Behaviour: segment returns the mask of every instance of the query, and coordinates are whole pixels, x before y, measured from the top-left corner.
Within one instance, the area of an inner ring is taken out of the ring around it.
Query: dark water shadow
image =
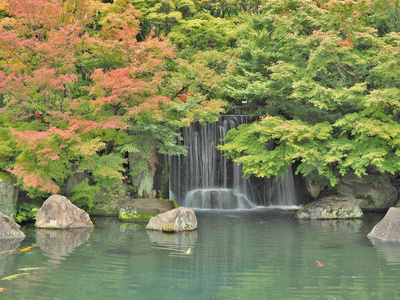
[[[71,254],[75,248],[87,242],[89,238],[92,231],[91,229],[76,229],[66,230],[44,229],[36,229],[36,240],[38,245],[48,258],[50,262],[58,264],[65,260],[67,256]]]

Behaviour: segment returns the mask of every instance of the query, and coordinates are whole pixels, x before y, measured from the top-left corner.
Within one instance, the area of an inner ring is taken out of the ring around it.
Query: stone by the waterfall
[[[338,193],[346,195],[353,195],[357,200],[361,209],[368,210],[387,209],[395,204],[398,196],[398,191],[390,182],[389,178],[384,174],[378,173],[376,174],[366,175],[360,178],[352,172],[348,172],[346,175],[340,178],[340,182],[336,187]]]
[[[147,224],[146,229],[156,230],[160,230],[166,232],[173,232],[188,231],[197,229],[197,219],[195,214],[193,210],[185,207],[180,207],[175,209],[174,209],[158,215],[150,219],[149,223]]]
[[[133,210],[138,213],[145,214],[157,214],[166,212],[175,208],[173,200],[165,200],[153,198],[154,199],[146,198],[141,198],[137,199],[132,199],[123,203],[118,206],[124,210],[129,211]]]
[[[371,232],[368,235],[369,238],[383,240],[381,241],[400,242],[400,208],[391,207],[381,221],[375,225]]]
[[[83,210],[79,208],[70,202],[71,201],[64,196],[58,195],[52,195],[44,202],[42,206],[39,210],[36,216],[36,221],[35,226],[38,228],[67,229],[74,228],[90,228],[94,227],[92,222],[88,214]]]
[[[155,199],[143,198],[138,199],[132,199],[119,204],[119,219],[124,222],[135,221],[140,221],[142,220],[147,221],[153,216],[162,213],[164,213],[175,208],[175,204],[178,205],[172,200]]]
[[[10,217],[5,214],[1,212],[0,213],[0,238],[8,238],[6,239],[15,238],[24,238],[25,234],[20,230],[20,225],[14,222]]]
[[[296,213],[296,217],[300,219],[340,219],[359,218],[363,218],[363,213],[358,205],[356,200],[353,196],[349,195],[331,195],[333,196],[328,196],[314,202],[304,207]]]
[[[18,189],[11,180],[6,180],[0,179],[0,211],[9,216],[14,218],[16,214],[16,210],[18,198]],[[0,174],[1,176],[1,171]]]

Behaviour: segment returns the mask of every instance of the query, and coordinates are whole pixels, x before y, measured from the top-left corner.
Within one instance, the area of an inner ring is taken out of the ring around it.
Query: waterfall
[[[295,192],[293,174],[290,167],[287,172],[280,180],[252,178],[244,179],[240,166],[225,157],[223,151],[218,151],[216,147],[225,136],[227,131],[247,122],[247,116],[223,116],[217,122],[204,125],[194,124],[187,128],[182,129],[183,143],[188,149],[188,156],[169,156],[170,176],[170,198],[176,200],[180,205],[193,208],[218,209],[247,209],[259,206],[292,206],[297,204],[297,196]]]

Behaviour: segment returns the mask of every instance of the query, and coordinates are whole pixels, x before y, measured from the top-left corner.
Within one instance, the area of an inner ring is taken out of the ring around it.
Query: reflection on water
[[[396,265],[400,265],[400,243],[392,242],[386,242],[386,243],[381,240],[371,238],[371,242],[375,247],[380,256],[384,258],[388,264]]]
[[[0,239],[0,276],[4,278],[5,271],[11,268],[15,265],[15,259],[16,258],[11,255],[12,251],[17,249],[20,246],[21,242],[24,238],[23,236],[22,238],[2,239]]]
[[[9,251],[17,249],[20,245],[22,240],[25,238],[23,237],[19,238],[14,238],[8,239],[4,238],[0,239],[0,254],[5,254]]]
[[[0,282],[0,286],[8,289],[0,294],[10,299],[213,299],[398,299],[400,292],[398,281],[400,274],[400,246],[374,244],[365,236],[382,217],[381,215],[366,215],[363,220],[321,221],[298,221],[291,211],[256,210],[252,211],[197,211],[198,231],[170,235],[154,231],[146,231],[143,224],[122,223],[110,218],[93,220],[95,227],[92,232],[64,231],[42,231],[24,228],[27,237],[21,244],[22,248],[37,242],[39,246],[26,251],[0,256],[0,271],[3,277],[18,274],[20,269],[29,274]],[[320,261],[325,267],[318,267],[315,261]]]
[[[183,257],[191,254],[194,250],[196,244],[197,236],[197,231],[180,232],[173,234],[164,233],[160,231],[148,230],[147,233],[151,241],[155,247],[163,249],[170,250],[170,255],[181,256]]]
[[[76,228],[77,229],[66,230],[44,229],[36,229],[36,240],[39,247],[44,252],[45,256],[49,257],[50,261],[54,263],[59,263],[72,253],[75,248],[87,242],[90,236],[92,229],[88,229]]]

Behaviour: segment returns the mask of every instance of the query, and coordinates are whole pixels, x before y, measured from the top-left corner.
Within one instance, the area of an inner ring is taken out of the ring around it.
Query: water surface
[[[260,209],[248,211],[197,211],[198,221],[198,231],[173,235],[152,231],[146,231],[143,225],[119,222],[111,218],[94,218],[95,229],[91,231],[84,230],[56,231],[37,230],[31,227],[22,228],[28,237],[19,244],[18,249],[38,244],[25,252],[13,251],[0,254],[0,277],[26,273],[10,280],[0,280],[0,287],[8,289],[0,293],[1,299],[206,299],[400,299],[400,248],[397,244],[373,245],[366,235],[384,215],[367,215],[364,220],[300,221],[294,218],[293,212]],[[318,267],[315,261],[320,261],[325,267]]]

